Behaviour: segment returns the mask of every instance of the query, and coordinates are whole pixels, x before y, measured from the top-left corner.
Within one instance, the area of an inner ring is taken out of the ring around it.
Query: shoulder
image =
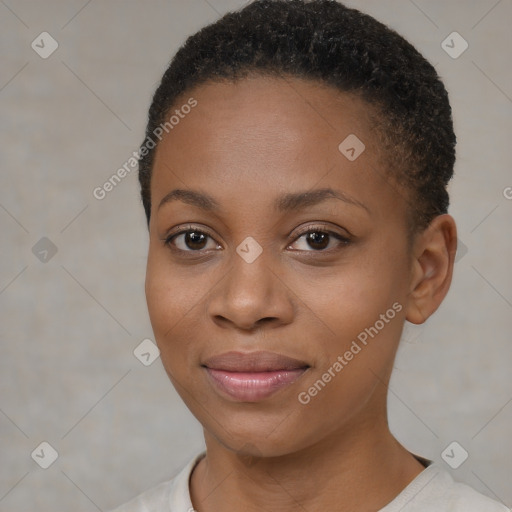
[[[189,478],[195,466],[204,455],[204,451],[194,457],[173,479],[160,483],[140,494],[128,502],[116,508],[108,512],[189,512],[193,509],[191,502],[189,488]]]
[[[448,511],[475,512],[510,512],[510,509],[504,505],[480,493],[468,485],[454,481],[449,473],[444,469],[447,482],[444,492],[441,488],[439,495],[440,503],[444,500],[447,506],[449,505]]]
[[[159,484],[142,493],[128,502],[110,511],[111,512],[170,512],[170,501],[169,499],[170,491],[174,482],[174,479]]]
[[[432,464],[421,473],[389,504],[380,511],[383,512],[394,512],[400,510],[404,512],[511,512],[506,506],[478,492],[468,485],[455,481],[447,470],[436,464]]]

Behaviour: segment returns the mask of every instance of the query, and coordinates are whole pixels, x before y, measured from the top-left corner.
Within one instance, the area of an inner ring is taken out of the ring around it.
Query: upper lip
[[[238,372],[259,372],[308,368],[309,366],[306,362],[276,353],[266,351],[250,352],[244,352],[230,351],[209,358],[201,365],[211,369]]]

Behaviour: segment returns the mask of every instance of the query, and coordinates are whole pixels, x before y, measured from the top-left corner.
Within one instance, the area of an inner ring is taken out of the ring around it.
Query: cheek
[[[370,389],[375,380],[375,374],[383,375],[392,364],[403,326],[407,285],[406,256],[401,247],[384,250],[376,250],[341,267],[327,276],[302,282],[296,294],[304,298],[305,310],[310,318],[308,323],[311,335],[319,328],[315,350],[316,367],[310,381],[314,383],[329,367],[336,375],[330,388],[333,393],[343,393],[347,383],[356,384],[362,394]],[[332,368],[340,355],[343,360],[337,370]],[[328,400],[328,392],[323,397]]]
[[[308,285],[310,306],[321,317],[325,335],[318,336],[315,354],[316,362],[312,372],[298,390],[297,401],[300,405],[299,412],[312,423],[322,427],[326,432],[333,430],[359,413],[370,400],[377,400],[375,390],[381,380],[386,381],[395,356],[404,320],[403,287],[397,275],[400,266],[376,257],[373,261],[361,260],[326,280],[322,288]],[[313,427],[310,434],[314,437],[316,431]],[[317,290],[316,295],[311,295],[311,290]],[[331,414],[325,416],[327,409]]]
[[[172,292],[176,284],[170,273],[150,249],[148,259],[146,273],[145,290],[148,310],[153,329],[158,343],[160,343],[160,337],[162,333],[172,328],[172,319],[177,317],[180,314],[176,310],[179,306],[179,302],[175,300],[176,296]]]
[[[175,389],[189,409],[197,416],[200,422],[207,422],[208,419],[201,416],[211,399],[210,395],[194,378],[197,374],[197,347],[194,341],[200,337],[200,329],[205,327],[197,319],[203,315],[205,299],[213,283],[208,284],[207,272],[193,278],[194,273],[187,272],[170,263],[168,255],[158,247],[154,250],[150,247],[147,264],[145,288],[148,310],[151,323],[163,366]]]
[[[344,339],[354,338],[363,329],[372,325],[396,302],[403,305],[407,289],[407,275],[405,259],[400,251],[386,254],[376,252],[370,256],[359,257],[336,268],[327,275],[311,274],[306,281],[297,281],[296,293],[317,319],[323,323],[333,337],[337,335]],[[394,316],[395,310],[389,313]]]
[[[165,365],[168,354],[176,343],[186,341],[186,337],[183,336],[183,329],[187,321],[188,316],[195,313],[194,308],[200,307],[201,301],[206,291],[197,287],[198,282],[191,286],[189,280],[175,266],[171,265],[166,257],[165,251],[154,250],[150,247],[148,258],[146,273],[145,289],[148,311],[156,342],[162,354],[162,358]],[[173,356],[180,356],[180,351],[173,351]]]

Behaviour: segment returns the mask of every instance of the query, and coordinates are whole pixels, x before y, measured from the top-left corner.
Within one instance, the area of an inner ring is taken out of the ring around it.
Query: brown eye
[[[174,234],[166,239],[166,244],[174,246],[178,250],[189,252],[195,252],[208,249],[207,244],[209,238],[214,242],[210,235],[198,229],[187,229]],[[213,243],[213,247],[209,249],[218,247],[219,244]]]
[[[208,236],[203,233],[191,231],[184,233],[184,243],[188,248],[197,250],[204,249],[205,244]]]
[[[350,243],[350,239],[332,231],[328,230],[323,227],[310,227],[307,231],[301,234],[292,245],[299,245],[296,250],[312,252],[327,252],[331,248],[333,241],[338,247],[341,246],[347,245]]]
[[[329,233],[321,232],[311,232],[306,235],[306,241],[308,245],[312,248],[316,250],[320,250],[324,249],[329,245],[330,237]]]

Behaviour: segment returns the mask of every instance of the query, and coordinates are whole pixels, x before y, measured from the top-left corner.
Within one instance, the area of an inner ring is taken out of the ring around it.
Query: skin
[[[158,144],[151,185],[152,209],[146,287],[150,318],[165,370],[189,409],[203,425],[207,454],[194,469],[190,483],[193,506],[200,512],[218,511],[379,510],[397,496],[424,468],[389,432],[386,409],[387,387],[404,322],[423,323],[439,306],[450,286],[456,247],[456,224],[450,215],[437,216],[426,230],[407,240],[408,198],[384,172],[386,162],[376,143],[370,108],[359,99],[313,81],[255,76],[235,82],[207,83],[187,92],[176,105],[193,96],[199,104]],[[248,403],[226,399],[211,385],[201,364],[209,357],[233,350],[246,351],[269,350],[305,361],[311,366],[296,382],[260,402]],[[297,400],[298,393],[308,390],[366,328],[372,326],[396,302],[403,308],[306,406]],[[332,198],[296,211],[277,211],[273,203],[280,195],[330,187],[364,206]],[[219,203],[220,211],[210,212],[176,199],[158,206],[169,191],[179,188],[207,193]],[[355,161],[349,161],[337,148],[349,134],[356,134],[367,148]],[[254,262],[248,264],[235,250],[250,235],[264,250]],[[332,236],[311,245],[303,233],[311,226],[314,233],[330,231],[350,239],[345,245]],[[169,241],[169,236],[190,228],[208,233],[207,239],[186,246],[184,233]]]

